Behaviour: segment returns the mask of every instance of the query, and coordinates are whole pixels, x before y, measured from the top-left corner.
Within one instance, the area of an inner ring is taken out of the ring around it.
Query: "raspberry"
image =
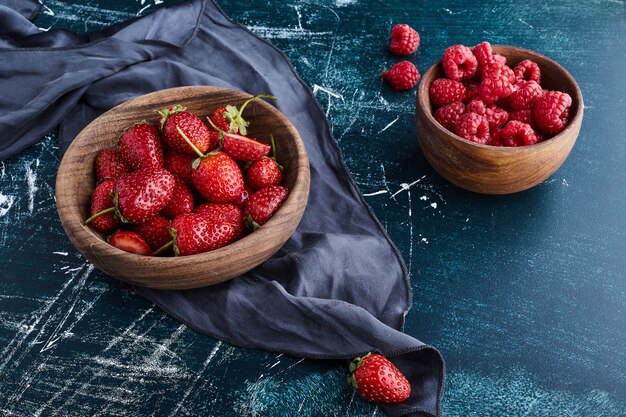
[[[479,92],[480,86],[480,84],[468,82],[467,82],[463,85],[465,85],[467,92],[466,97],[466,101],[469,102],[475,99],[479,98],[480,90]]]
[[[381,74],[382,78],[388,81],[393,89],[397,91],[412,89],[417,83],[420,78],[420,75],[415,65],[408,61],[401,61],[386,71]]]
[[[506,65],[506,57],[503,56],[499,54],[495,54],[494,53],[493,58],[496,63],[500,63],[502,65]]]
[[[484,116],[488,120],[490,131],[493,131],[498,128],[504,125],[509,119],[509,113],[505,110],[495,105],[493,105],[486,108]]]
[[[529,109],[533,107],[535,103],[543,94],[543,90],[539,84],[534,81],[521,81],[514,87],[518,87],[508,98],[509,106],[514,110]]]
[[[507,97],[513,92],[513,85],[505,79],[500,77],[496,78],[488,78],[484,79],[480,85],[479,92],[479,98],[486,104],[492,104],[496,102],[498,98]]]
[[[462,101],[466,96],[466,87],[460,82],[444,78],[440,78],[433,81],[429,90],[431,102],[434,107],[439,107],[458,101]]]
[[[504,128],[495,131],[493,143],[502,146],[514,147],[517,146],[525,146],[534,144],[538,142],[538,138],[531,126],[527,124],[517,121],[509,121]]]
[[[497,79],[495,78],[501,79],[507,81],[512,84],[515,83],[516,78],[514,72],[509,67],[504,64],[498,62],[494,62],[485,65],[481,71],[481,76],[483,81],[488,78]]]
[[[523,81],[534,81],[538,84],[540,84],[541,72],[538,64],[531,60],[526,59],[520,62],[513,70],[516,78],[516,82]]]
[[[399,55],[409,55],[415,52],[419,46],[420,40],[419,33],[407,24],[398,24],[391,29],[391,41],[389,46],[389,50],[392,54]]]
[[[465,105],[461,102],[455,102],[439,108],[434,114],[434,117],[442,126],[451,131],[454,131],[458,119],[465,111]]]
[[[487,144],[490,140],[489,123],[485,117],[474,113],[465,113],[457,119],[457,124],[455,128],[455,133],[463,138],[476,143],[483,144]]]
[[[571,97],[566,93],[555,91],[548,91],[540,98],[537,101],[534,108],[534,114],[537,125],[542,132],[549,134],[556,134],[560,132],[564,129],[569,117],[569,113],[568,109],[572,103]]]
[[[481,115],[485,115],[486,109],[486,107],[484,103],[479,99],[475,99],[473,100],[472,100],[468,103],[466,108],[467,112],[470,112],[475,113]]]
[[[459,81],[460,80],[472,78],[476,72],[478,64],[476,58],[468,47],[461,45],[453,45],[446,49],[443,55],[442,62],[445,72],[448,78]]]
[[[527,124],[531,126],[535,130],[537,129],[533,111],[532,109],[525,109],[521,110],[514,110],[509,113],[509,120],[514,121],[519,121]]]
[[[472,51],[477,60],[478,66],[479,71],[486,65],[494,62],[494,58],[491,45],[487,42],[482,42],[484,43],[479,44],[474,47]]]

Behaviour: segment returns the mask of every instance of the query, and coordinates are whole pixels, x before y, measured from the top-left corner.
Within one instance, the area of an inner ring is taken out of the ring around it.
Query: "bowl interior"
[[[284,168],[284,185],[290,190],[290,194],[275,215],[259,230],[231,244],[212,252],[182,257],[146,257],[124,252],[107,244],[103,235],[81,224],[88,217],[92,191],[95,185],[94,158],[101,149],[115,146],[124,129],[141,120],[157,123],[156,111],[179,103],[202,119],[218,108],[230,104],[238,106],[251,96],[242,92],[218,87],[181,87],[156,92],[130,100],[108,111],[89,124],[71,144],[63,158],[57,175],[56,192],[59,215],[70,240],[81,253],[107,274],[130,283],[156,288],[178,289],[198,287],[217,283],[241,274],[258,265],[278,250],[294,231],[304,211],[309,189],[309,167],[305,147],[296,129],[283,114],[270,104],[260,99],[252,101],[246,108],[244,116],[250,123],[249,135],[264,143],[270,143],[270,135],[274,136],[278,160]]]

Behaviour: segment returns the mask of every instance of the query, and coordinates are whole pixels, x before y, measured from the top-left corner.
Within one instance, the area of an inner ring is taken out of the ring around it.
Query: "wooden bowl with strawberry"
[[[206,286],[229,280],[254,268],[272,256],[290,237],[299,223],[307,203],[310,181],[309,162],[304,145],[296,129],[284,115],[267,101],[275,97],[265,95],[253,96],[240,91],[208,86],[195,86],[163,90],[132,99],[108,111],[89,124],[74,140],[61,161],[56,180],[57,209],[63,226],[70,240],[80,253],[106,274],[131,284],[160,289],[188,289]]]
[[[458,186],[471,191],[488,194],[509,194],[529,189],[551,176],[564,162],[574,145],[581,127],[584,107],[581,91],[573,77],[555,61],[532,51],[510,46],[491,46],[487,41],[473,47],[454,45],[445,51],[443,57],[426,71],[418,88],[416,108],[417,134],[422,151],[433,168],[444,178]]]

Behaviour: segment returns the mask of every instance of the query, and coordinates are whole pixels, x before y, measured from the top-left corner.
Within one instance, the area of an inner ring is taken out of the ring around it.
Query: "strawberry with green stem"
[[[278,98],[272,95],[266,94],[260,94],[249,98],[243,103],[239,109],[235,106],[229,105],[216,109],[209,119],[213,125],[217,126],[222,131],[230,133],[238,133],[244,136],[247,135],[247,128],[250,124],[243,117],[243,111],[250,102],[258,98],[264,98],[278,100]]]
[[[251,163],[245,170],[245,176],[247,184],[249,184],[252,189],[257,190],[280,184],[283,178],[283,167],[276,161],[276,149],[273,135],[271,138],[272,157],[265,157],[257,161]]]
[[[111,195],[113,206],[94,214],[84,222],[88,224],[101,216],[111,213],[115,213],[115,217],[125,223],[141,223],[157,215],[169,202],[173,193],[175,182],[175,177],[163,168],[147,168],[130,173],[115,182]]]
[[[250,230],[255,231],[268,221],[279,208],[287,197],[289,191],[286,187],[278,186],[271,186],[258,191],[251,196],[245,206],[244,215],[246,225]]]
[[[382,355],[370,353],[362,357],[355,358],[351,363],[349,368],[351,375],[347,380],[365,400],[376,402],[391,403],[398,403],[406,401],[410,395],[411,391],[411,387],[408,381],[398,368]]]
[[[218,133],[219,140],[224,151],[226,153],[234,159],[243,162],[260,160],[270,152],[272,146],[259,142],[255,139],[236,134],[229,133],[213,123],[213,121],[209,118],[208,120],[211,125]]]
[[[217,133],[210,131],[208,127],[195,114],[186,111],[186,108],[180,105],[176,105],[171,108],[164,109],[156,112],[160,115],[160,123],[164,141],[171,149],[184,153],[193,155],[198,151],[203,154],[214,149],[218,142],[218,137]]]

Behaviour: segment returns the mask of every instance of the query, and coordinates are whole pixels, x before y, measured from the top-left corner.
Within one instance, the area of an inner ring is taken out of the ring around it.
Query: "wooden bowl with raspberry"
[[[484,42],[471,48],[459,45],[448,48],[442,59],[429,68],[423,76],[417,92],[416,115],[417,135],[423,153],[433,168],[447,180],[464,189],[485,194],[509,194],[529,189],[551,176],[563,163],[572,149],[580,131],[584,107],[581,91],[573,77],[558,63],[536,52],[511,46],[492,46]]]
[[[80,253],[106,274],[131,284],[159,289],[189,289],[215,284],[239,276],[264,262],[283,246],[298,226],[307,204],[310,180],[309,163],[304,144],[297,131],[284,114],[266,100],[239,91],[209,86],[195,86],[162,90],[132,99],[108,111],[93,121],[76,137],[61,161],[56,180],[56,201],[61,222],[70,240]],[[261,170],[272,175],[251,174],[256,163],[262,164]],[[212,128],[209,118],[219,125]],[[267,168],[273,164],[278,171]]]

